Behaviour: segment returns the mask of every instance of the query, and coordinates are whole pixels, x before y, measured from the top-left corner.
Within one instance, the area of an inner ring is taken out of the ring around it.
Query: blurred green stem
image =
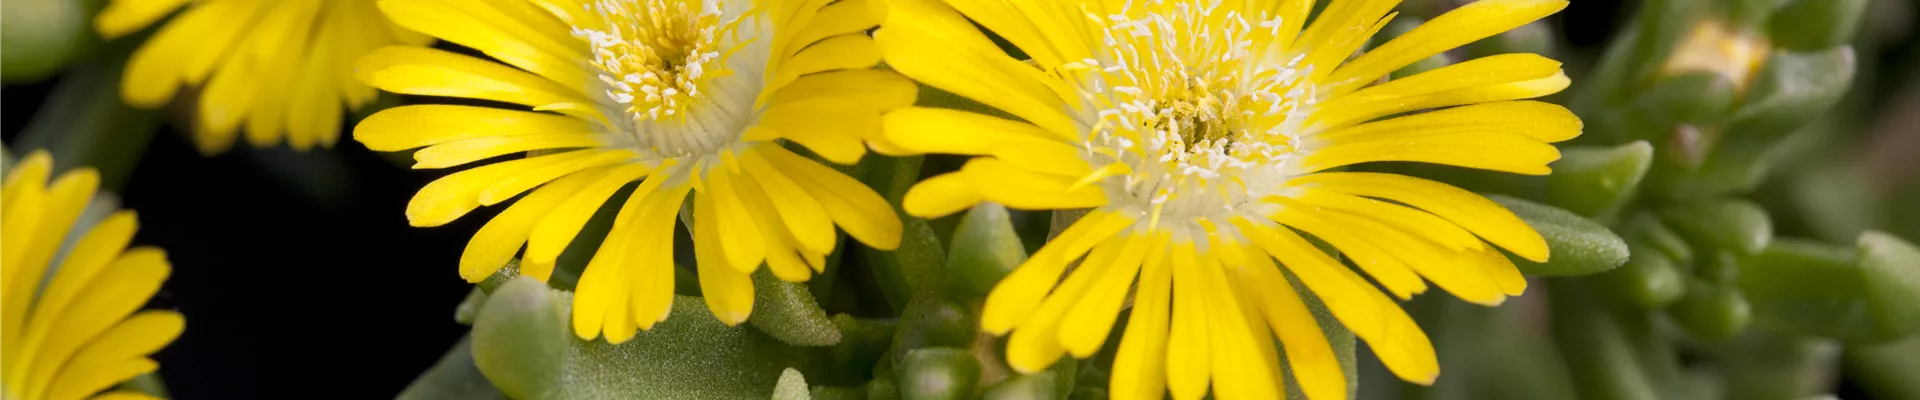
[[[123,187],[156,131],[157,112],[129,107],[120,101],[119,92],[123,66],[140,38],[136,36],[110,44],[106,49],[74,64],[60,79],[42,105],[10,147],[23,155],[43,148],[54,155],[55,174],[80,166],[92,166],[100,171],[103,190],[116,191]]]

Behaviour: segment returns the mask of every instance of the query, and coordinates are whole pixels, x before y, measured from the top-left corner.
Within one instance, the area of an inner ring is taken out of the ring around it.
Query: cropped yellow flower
[[[162,250],[146,247],[127,249],[137,225],[133,211],[116,211],[64,246],[74,224],[91,199],[99,183],[99,174],[90,168],[68,172],[48,182],[53,163],[47,152],[34,152],[7,174],[0,196],[0,311],[0,396],[17,400],[97,398],[134,399],[151,397],[131,391],[100,392],[159,367],[146,357],[172,341],[184,330],[184,318],[173,310],[137,311],[157,292],[171,270]]]
[[[204,154],[215,154],[231,148],[242,130],[247,142],[256,148],[286,143],[297,150],[332,146],[338,139],[343,106],[356,109],[374,100],[377,92],[352,78],[352,62],[371,50],[391,44],[425,44],[430,38],[398,28],[380,15],[373,0],[204,0],[191,2],[187,0],[113,0],[95,20],[96,29],[109,39],[138,31],[184,6],[186,10],[164,25],[134,53],[125,70],[121,90],[123,101],[140,108],[159,108],[172,100],[182,85],[199,87],[197,113],[192,131],[195,145]]]
[[[427,48],[389,47],[363,57],[357,68],[362,80],[397,93],[482,99],[531,107],[533,111],[461,105],[418,105],[394,108],[372,115],[355,129],[355,138],[376,151],[415,149],[416,168],[444,168],[525,152],[527,156],[458,172],[429,184],[415,196],[405,212],[414,226],[440,226],[482,205],[493,205],[529,192],[478,231],[460,260],[460,274],[471,282],[484,279],[510,260],[524,243],[521,273],[546,280],[556,259],[596,210],[621,188],[639,181],[577,285],[572,321],[577,336],[620,343],[668,316],[674,283],[673,239],[676,215],[689,215],[701,288],[714,315],[730,326],[745,321],[754,303],[749,275],[764,262],[781,279],[799,282],[824,269],[824,258],[836,247],[835,225],[869,246],[891,250],[899,245],[901,224],[886,201],[862,183],[782,147],[777,138],[796,143],[835,163],[852,164],[865,154],[863,139],[878,139],[881,112],[913,103],[917,88],[897,73],[871,69],[880,62],[879,50],[864,32],[880,23],[884,10],[870,0],[700,1],[696,0],[386,0],[379,4],[400,25],[481,51],[507,65]]]
[[[1418,162],[1539,175],[1560,155],[1552,144],[1579,135],[1582,123],[1562,106],[1522,100],[1554,93],[1569,85],[1559,63],[1533,54],[1508,54],[1467,61],[1407,78],[1381,82],[1388,73],[1421,59],[1532,22],[1567,6],[1563,0],[1486,0],[1465,5],[1357,57],[1355,51],[1386,23],[1397,1],[1334,1],[1308,26],[1311,0],[1141,0],[1121,1],[897,0],[877,38],[889,66],[914,79],[1003,110],[1020,121],[940,108],[903,108],[882,119],[886,138],[904,151],[974,155],[959,171],[930,178],[908,192],[904,208],[926,218],[954,213],[985,199],[1021,209],[1093,209],[997,285],[986,300],[982,329],[1008,338],[1007,359],[1019,372],[1039,372],[1065,354],[1086,358],[1100,348],[1132,290],[1132,313],[1115,364],[1109,393],[1120,399],[1158,398],[1168,390],[1177,398],[1264,399],[1280,397],[1278,338],[1305,394],[1314,399],[1346,399],[1342,371],[1290,279],[1298,279],[1403,380],[1426,384],[1438,375],[1436,356],[1426,336],[1395,302],[1300,235],[1304,232],[1337,248],[1388,291],[1402,299],[1425,290],[1427,280],[1465,300],[1490,306],[1523,291],[1526,280],[1490,243],[1532,261],[1548,258],[1545,240],[1509,211],[1480,196],[1448,185],[1401,175],[1337,171],[1340,167],[1369,162]],[[973,23],[1002,36],[1033,59],[1026,63],[1003,54]]]

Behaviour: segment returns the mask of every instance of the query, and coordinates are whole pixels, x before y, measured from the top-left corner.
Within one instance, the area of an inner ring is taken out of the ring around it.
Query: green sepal
[[[781,371],[796,364],[798,348],[787,346],[755,329],[725,326],[709,314],[702,298],[675,296],[669,318],[617,346],[602,339],[582,341],[572,333],[567,322],[573,294],[555,290],[533,279],[517,278],[491,293],[472,330],[475,361],[481,371],[504,392],[517,399],[592,398],[769,398]]]
[[[788,368],[783,370],[775,385],[771,399],[776,400],[812,400],[812,394],[805,379],[804,375],[794,368]]]
[[[434,365],[424,372],[397,395],[395,400],[482,400],[497,399],[504,400],[509,398],[488,380],[475,365],[470,336],[460,338]]]
[[[1875,343],[1906,337],[1920,328],[1920,252],[1910,244],[1883,233],[1869,232],[1860,236],[1854,248],[1800,240],[1782,240],[1747,260],[1739,283],[1754,301],[1757,323],[1779,331],[1840,339],[1853,343]]]
[[[1510,256],[1523,273],[1530,275],[1557,276],[1574,276],[1591,274],[1611,270],[1625,263],[1629,256],[1628,247],[1622,239],[1602,225],[1560,208],[1521,199],[1499,195],[1487,195],[1487,197],[1515,213],[1545,239],[1550,249],[1548,262],[1542,263]]]
[[[1631,200],[1651,164],[1653,149],[1646,141],[1638,141],[1611,148],[1577,147],[1562,149],[1562,158],[1551,165],[1555,173],[1547,178],[1547,200],[1551,204],[1583,216],[1596,217],[1610,213]]]
[[[748,324],[789,345],[811,347],[828,346],[838,343],[841,339],[839,330],[814,299],[806,285],[799,283],[783,281],[773,275],[768,268],[760,268],[752,274],[755,296],[753,313],[749,316]]]
[[[1731,338],[1745,329],[1752,319],[1752,307],[1740,289],[1731,285],[1714,283],[1701,280],[1693,280],[1688,283],[1686,294],[1678,301],[1667,308],[1668,313],[1678,324],[1696,337],[1711,340],[1721,340]]]
[[[1798,50],[1816,50],[1843,44],[1849,41],[1859,29],[1861,21],[1870,0],[1796,0],[1782,6],[1769,20],[1768,29],[1773,43],[1782,48]]]
[[[966,349],[947,347],[930,347],[909,351],[903,362],[895,367],[896,377],[894,381],[898,387],[899,392],[904,399],[955,400],[973,398],[976,386],[980,380],[981,368],[979,361]]]
[[[1772,225],[1770,217],[1762,208],[1750,201],[1742,199],[1704,199],[1661,208],[1657,211],[1664,222],[1697,248],[1708,248],[1728,250],[1743,255],[1753,254],[1766,247],[1772,236]]]
[[[946,265],[954,286],[973,298],[983,297],[1004,277],[1026,260],[1028,256],[1014,227],[1008,209],[996,203],[982,202],[965,213],[954,232],[947,256]]]

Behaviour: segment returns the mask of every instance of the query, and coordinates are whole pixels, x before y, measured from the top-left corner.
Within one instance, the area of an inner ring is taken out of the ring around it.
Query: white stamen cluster
[[[1115,171],[1114,163],[1125,167],[1118,179],[1105,179],[1109,200],[1152,214],[1155,220],[1226,216],[1248,211],[1247,206],[1276,191],[1290,173],[1297,148],[1293,134],[1314,105],[1314,86],[1306,80],[1307,71],[1294,69],[1299,59],[1279,60],[1271,43],[1279,25],[1272,18],[1250,18],[1232,11],[1216,11],[1217,1],[1204,5],[1192,0],[1148,0],[1153,11],[1132,10],[1133,2],[1112,16],[1088,15],[1105,26],[1105,54],[1058,71],[1078,83],[1088,108],[1087,157],[1093,166]]]
[[[723,21],[718,0],[708,0],[695,2],[680,0],[599,0],[585,5],[589,10],[598,13],[608,22],[605,30],[575,27],[572,34],[591,43],[593,54],[592,63],[603,71],[599,77],[609,88],[607,95],[617,103],[626,105],[636,121],[675,115],[683,111],[688,101],[701,96],[701,84],[723,61],[723,54],[718,47],[729,21]]]
[[[592,64],[601,70],[598,76],[611,103],[601,103],[608,115],[626,114],[628,121],[611,121],[633,136],[627,144],[668,158],[711,154],[737,139],[752,110],[737,104],[741,98],[750,99],[757,87],[725,79],[738,72],[739,66],[730,65],[730,58],[747,49],[750,56],[765,55],[755,43],[762,32],[758,25],[742,31],[744,22],[764,23],[751,17],[753,13],[723,7],[723,0],[594,0],[584,7],[600,19],[596,25],[571,27],[573,35],[591,44]]]

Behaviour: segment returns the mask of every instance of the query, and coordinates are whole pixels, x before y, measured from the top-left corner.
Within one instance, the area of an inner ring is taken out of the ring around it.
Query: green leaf
[[[796,346],[828,346],[838,343],[841,339],[839,330],[815,301],[805,284],[783,281],[772,275],[770,270],[763,268],[756,271],[752,276],[755,293],[754,309],[747,322],[752,326],[785,343]]]
[[[1671,258],[1655,250],[1649,245],[1637,245],[1630,241],[1631,257],[1622,267],[1597,276],[1595,285],[1606,288],[1606,294],[1612,295],[1644,308],[1655,309],[1667,306],[1685,294],[1687,279]]]
[[[965,213],[954,232],[946,264],[954,286],[977,298],[986,295],[997,282],[1026,260],[1028,256],[1013,226],[1009,213],[1005,207],[993,202],[982,202]]]
[[[454,317],[455,321],[463,325],[471,326],[480,309],[484,304],[487,298],[487,292],[477,286],[471,290],[469,294],[456,308]]]
[[[1553,279],[1548,291],[1551,307],[1551,330],[1557,346],[1565,358],[1569,374],[1581,399],[1598,400],[1658,399],[1658,392],[1645,367],[1635,357],[1636,352],[1620,325],[1603,312],[1581,281],[1570,279]]]
[[[1626,221],[1620,231],[1621,235],[1630,243],[1640,243],[1670,258],[1675,265],[1683,268],[1692,264],[1695,258],[1692,248],[1684,239],[1667,227],[1651,212],[1641,211]]]
[[[437,362],[398,395],[395,400],[463,400],[508,399],[508,397],[493,385],[480,371],[475,365],[471,348],[471,337],[463,337]]]
[[[1562,149],[1562,158],[1551,165],[1555,173],[1548,177],[1547,202],[1583,216],[1597,217],[1619,208],[1631,199],[1652,162],[1652,146],[1645,141],[1638,141],[1624,145],[1610,148],[1578,147]]]
[[[1857,384],[1873,398],[1894,399],[1911,399],[1920,398],[1920,380],[1913,379],[1913,371],[1920,371],[1920,336],[1912,336],[1900,341],[1868,346],[1848,346],[1844,355],[1845,375],[1849,381]]]
[[[1704,199],[1663,208],[1658,211],[1664,222],[1684,238],[1699,247],[1729,250],[1742,255],[1754,254],[1767,246],[1772,237],[1772,225],[1769,215],[1755,203],[1741,199]]]
[[[1895,236],[1876,231],[1868,231],[1860,236],[1857,243],[1861,259],[1860,264],[1872,313],[1878,318],[1882,332],[1893,334],[1911,333],[1920,323],[1920,248]]]
[[[1814,50],[1844,44],[1859,30],[1861,20],[1868,5],[1869,0],[1798,0],[1784,5],[1772,16],[1768,27],[1773,43],[1783,48],[1799,50]]]
[[[1622,239],[1600,224],[1559,208],[1516,198],[1499,195],[1488,195],[1487,197],[1511,210],[1541,235],[1548,243],[1551,252],[1548,262],[1538,263],[1514,257],[1515,262],[1522,272],[1531,275],[1558,276],[1570,276],[1591,274],[1610,270],[1625,263],[1628,257],[1628,248]]]
[[[804,376],[798,371],[792,368],[783,370],[775,386],[772,397],[773,400],[812,400],[812,395]]]
[[[909,351],[903,363],[895,367],[895,382],[903,399],[952,400],[972,398],[976,385],[980,379],[980,362],[966,349],[948,347],[931,347]]]
[[[1016,375],[1002,381],[984,393],[981,398],[987,400],[1049,400],[1058,398],[1058,379],[1054,370],[1047,370],[1039,373],[1023,375]]]
[[[1757,322],[1768,328],[1786,332],[1834,338],[1854,343],[1884,342],[1907,336],[1920,329],[1920,251],[1904,241],[1879,232],[1869,232],[1861,235],[1855,248],[1798,240],[1782,240],[1747,261],[1739,282],[1755,303]]]
[[[1740,289],[1736,287],[1699,280],[1689,281],[1685,296],[1667,308],[1668,312],[1678,324],[1699,338],[1717,340],[1730,338],[1744,330],[1752,319],[1752,307]]]
[[[795,364],[799,351],[751,328],[725,326],[708,313],[701,298],[675,296],[670,317],[618,346],[599,339],[587,343],[574,336],[566,323],[572,293],[553,290],[537,281],[520,277],[493,292],[473,327],[474,357],[481,371],[506,393],[518,399],[597,398],[769,398],[781,371]]]
[[[1814,52],[1776,51],[1770,56],[1757,76],[1742,105],[1725,131],[1739,134],[1738,139],[1749,143],[1768,144],[1791,132],[1799,129],[1834,106],[1848,91],[1855,77],[1856,57],[1851,47],[1841,46]]]
[[[93,33],[90,13],[81,0],[5,0],[0,6],[6,12],[0,12],[0,80],[10,84],[36,81],[51,76],[75,56],[100,41]]]

